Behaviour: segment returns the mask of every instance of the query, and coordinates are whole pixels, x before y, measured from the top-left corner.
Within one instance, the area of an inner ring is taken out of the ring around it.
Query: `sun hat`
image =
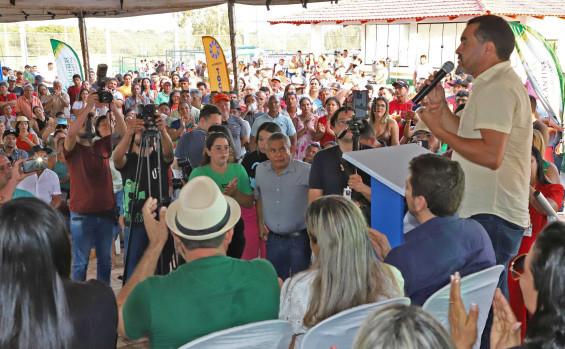
[[[177,235],[182,238],[189,240],[208,240],[219,236],[223,234],[235,225],[239,220],[241,216],[241,209],[236,200],[221,193],[217,185],[211,178],[204,176],[198,176],[187,183],[181,190],[178,199],[171,203],[166,212],[166,222],[169,228]]]

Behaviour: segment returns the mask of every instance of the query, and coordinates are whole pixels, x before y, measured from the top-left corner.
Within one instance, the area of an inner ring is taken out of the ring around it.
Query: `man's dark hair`
[[[259,127],[257,131],[257,142],[261,131],[265,131],[271,133],[271,134],[276,133],[280,133],[282,132],[280,126],[277,124],[273,122],[264,122]]]
[[[197,87],[204,86],[206,88],[207,88],[206,84],[203,82],[201,81],[196,84]]]
[[[482,16],[476,17],[467,22],[467,25],[475,24],[479,25],[474,34],[475,38],[482,44],[490,41],[494,44],[498,58],[503,61],[508,61],[514,49],[515,41],[515,37],[509,24],[501,17],[493,15],[486,15]]]
[[[423,196],[426,200],[427,206],[433,215],[441,217],[453,216],[458,210],[462,200],[465,183],[464,173],[459,163],[442,156],[433,154],[424,154],[412,159],[409,166],[411,176],[410,183],[412,187],[412,197]]]
[[[347,106],[343,106],[334,112],[330,119],[330,125],[333,127],[335,127],[339,114],[343,112],[349,111],[353,111],[353,109],[351,107]]]
[[[164,103],[159,104],[157,108],[159,108],[163,106],[165,106],[169,107],[169,104],[166,102],[162,102]]]
[[[263,86],[258,90],[266,93],[269,93],[270,92],[269,87],[265,86]]]
[[[217,114],[221,115],[221,112],[218,107],[212,104],[207,104],[201,109],[200,114],[200,116],[199,117],[204,119],[207,121],[209,120],[211,115],[213,114]]]
[[[465,90],[459,90],[456,95],[456,97],[469,97],[469,91]]]
[[[185,248],[189,251],[195,250],[201,248],[218,248],[223,242],[225,238],[225,233],[216,237],[206,240],[189,240],[179,236],[180,239]]]
[[[362,120],[362,125],[360,128],[360,139],[367,140],[368,140],[372,137],[376,138],[376,134],[372,125],[365,119],[366,120]]]
[[[74,74],[72,77],[73,81],[75,78],[78,78],[82,80],[82,77],[78,74]]]

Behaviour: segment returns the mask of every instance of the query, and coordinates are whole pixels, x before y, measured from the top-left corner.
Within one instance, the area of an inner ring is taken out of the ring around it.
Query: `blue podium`
[[[405,183],[409,173],[409,162],[415,157],[430,151],[416,144],[409,144],[397,146],[343,153],[343,158],[372,177],[371,182],[371,227],[386,235],[392,248],[400,245],[403,241],[403,230]]]

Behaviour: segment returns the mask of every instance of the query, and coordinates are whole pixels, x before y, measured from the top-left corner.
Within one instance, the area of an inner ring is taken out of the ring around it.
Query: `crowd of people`
[[[562,129],[543,111],[508,62],[515,44],[511,28],[502,18],[486,14],[468,22],[457,51],[459,68],[435,87],[419,105],[411,99],[430,80],[434,73],[423,54],[411,80],[389,81],[386,60],[375,62],[371,72],[364,74],[361,59],[344,52],[331,57],[297,54],[266,69],[261,60],[240,67],[237,91],[211,91],[204,63],[168,70],[162,62],[142,62],[143,70],[103,79],[92,70],[85,81],[78,74],[65,92],[51,65],[43,75],[31,66],[21,73],[2,66],[5,81],[0,82],[0,258],[1,264],[0,347],[107,348],[115,347],[117,334],[134,339],[148,337],[153,348],[175,348],[209,333],[249,323],[278,318],[289,321],[293,330],[292,347],[299,348],[304,334],[323,320],[355,306],[406,296],[412,306],[394,305],[375,310],[360,327],[354,348],[470,348],[479,339],[483,348],[564,348],[565,319],[561,310],[565,256],[565,223],[548,223],[548,214],[534,197],[541,191],[556,212],[563,207],[564,190],[559,177],[562,154],[559,145]],[[410,160],[405,196],[404,243],[391,248],[386,233],[371,229],[371,201],[371,177],[341,157],[357,148],[350,128],[355,112],[351,98],[362,90],[370,102],[366,117],[360,122],[359,149],[388,148],[414,142],[430,151]],[[459,292],[461,278],[496,265],[505,266],[482,339],[476,337],[477,306],[464,310]],[[420,307],[432,294],[451,283],[451,334]],[[123,286],[116,298],[109,287],[116,238],[125,242]],[[92,248],[96,250],[97,280],[85,281]]]

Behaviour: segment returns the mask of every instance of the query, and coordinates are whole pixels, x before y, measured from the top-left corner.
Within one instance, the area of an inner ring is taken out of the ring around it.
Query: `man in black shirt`
[[[310,202],[324,195],[344,195],[344,189],[349,188],[352,190],[352,199],[355,201],[365,201],[370,204],[371,199],[370,176],[362,171],[354,168],[351,164],[342,158],[344,152],[353,151],[353,136],[351,131],[345,131],[348,127],[348,121],[353,118],[354,112],[350,107],[342,107],[335,113],[330,120],[330,124],[334,128],[336,135],[346,132],[342,138],[337,140],[339,146],[319,151],[315,156],[312,165],[309,180],[309,189],[308,198]]]
[[[166,130],[164,121],[160,115],[155,120],[161,136],[162,153],[160,170],[157,162],[159,155],[153,148],[146,150],[150,153],[141,154],[142,158],[140,159],[141,134],[145,129],[143,119],[132,119],[128,125],[127,132],[114,151],[113,158],[115,168],[121,172],[124,185],[124,220],[126,227],[124,232],[125,244],[124,264],[127,260],[127,270],[124,270],[124,281],[132,275],[149,242],[144,225],[141,209],[145,201],[150,197],[159,198],[159,184],[163,194],[163,205],[167,205],[169,200],[168,170],[173,160],[173,144]],[[141,172],[137,177],[140,183],[136,183],[136,176],[138,159],[142,161]],[[146,159],[149,155],[150,174],[147,173]],[[164,263],[157,270],[169,264],[167,258],[163,258]],[[159,173],[160,172],[161,183],[158,183]],[[148,182],[150,182],[151,191],[149,191]],[[168,270],[162,270],[165,274]]]

